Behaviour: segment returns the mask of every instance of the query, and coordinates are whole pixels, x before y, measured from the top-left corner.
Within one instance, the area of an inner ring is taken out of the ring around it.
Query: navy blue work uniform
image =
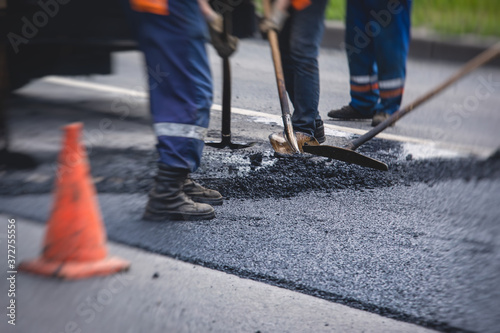
[[[209,124],[210,108],[212,104],[212,81],[205,44],[205,37],[207,33],[207,25],[196,0],[123,0],[128,2],[128,13],[141,50],[143,51],[148,69],[150,108],[154,124],[153,126],[158,140],[157,147],[161,162],[172,168],[194,171],[199,167],[204,146],[204,139]]]
[[[294,130],[314,135],[316,119],[321,120],[318,109],[320,89],[320,85],[318,59],[320,46],[324,30],[324,18],[327,0],[306,1],[304,8],[297,9],[293,6],[289,11],[290,15],[279,35],[279,43],[286,87],[288,94],[294,108],[292,120]]]
[[[410,20],[412,0],[347,0],[345,47],[349,59],[351,106],[361,114],[372,116],[376,113],[383,112],[391,114],[399,109],[403,95],[406,72],[406,62],[410,38]]]

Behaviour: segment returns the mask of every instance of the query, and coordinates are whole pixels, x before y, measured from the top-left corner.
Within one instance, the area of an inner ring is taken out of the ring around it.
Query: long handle
[[[268,35],[268,39],[270,44],[276,79],[282,114],[282,117],[284,125],[286,138],[296,153],[300,152],[295,134],[294,134],[286,91],[284,76],[279,48],[277,31],[269,30]],[[271,7],[270,0],[263,0],[263,7],[265,18],[269,18],[271,14]]]
[[[448,87],[469,73],[492,60],[500,54],[500,43],[497,43],[486,50],[468,62],[458,71],[446,81],[424,95],[420,97],[405,107],[397,111],[387,119],[365,134],[347,144],[344,148],[352,150],[356,150],[362,144],[371,139],[391,125],[404,116]]]
[[[223,139],[226,138],[230,139],[231,135],[231,72],[229,58],[224,56],[223,61],[223,82],[222,105],[222,126],[221,130]],[[232,22],[231,21],[231,13],[228,11],[226,11],[223,16],[224,20],[223,25],[223,38],[227,41],[230,31]]]
[[[8,87],[8,78],[7,55],[7,50],[5,44],[0,43],[0,151],[4,150],[7,151],[9,144],[8,134],[7,119],[4,103],[7,95]]]

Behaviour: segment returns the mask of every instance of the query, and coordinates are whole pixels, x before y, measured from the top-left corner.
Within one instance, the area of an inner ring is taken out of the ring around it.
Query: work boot
[[[314,132],[314,136],[318,142],[320,144],[325,142],[326,140],[324,129],[324,124],[322,120],[321,119],[317,119],[316,118],[315,123],[316,128]]]
[[[184,183],[183,191],[189,198],[195,202],[208,204],[213,205],[222,205],[223,201],[223,197],[218,191],[214,190],[208,189],[196,182],[188,176]]]
[[[385,112],[381,112],[377,113],[373,116],[371,126],[374,127],[378,126],[381,123],[390,117],[391,115]],[[389,126],[393,126],[395,125],[393,122],[393,124]]]
[[[373,117],[371,116],[362,114],[349,105],[347,105],[340,108],[341,109],[333,110],[329,111],[327,115],[332,118],[338,119],[341,120],[350,120],[369,119]]]
[[[149,194],[149,198],[143,218],[144,220],[155,221],[180,220],[207,220],[215,217],[215,213],[213,207],[207,204],[201,203],[196,203],[185,194],[183,187],[188,175],[188,171],[180,169],[171,169],[160,163],[159,168],[154,187]]]

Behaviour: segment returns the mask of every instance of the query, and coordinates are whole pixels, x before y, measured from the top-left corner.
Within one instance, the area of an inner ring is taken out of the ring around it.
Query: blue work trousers
[[[196,0],[168,1],[168,15],[160,15],[147,12],[140,12],[128,9],[128,13],[140,47],[145,56],[149,82],[150,108],[158,141],[157,146],[161,162],[172,168],[187,170],[193,172],[199,167],[204,146],[204,139],[209,123],[210,109],[212,102],[212,80],[205,45],[205,39],[207,27]]]
[[[287,93],[294,107],[292,119],[294,129],[314,136],[315,124],[315,119],[321,119],[318,112],[319,96],[320,92],[318,58],[320,45],[324,30],[324,17],[327,0],[312,0],[312,4],[300,11],[292,9],[283,29],[279,35],[279,43]]]
[[[410,37],[411,0],[347,0],[345,47],[349,63],[350,79],[351,106],[360,113],[371,116],[379,112],[391,114],[399,109],[402,98],[406,73],[406,63]]]

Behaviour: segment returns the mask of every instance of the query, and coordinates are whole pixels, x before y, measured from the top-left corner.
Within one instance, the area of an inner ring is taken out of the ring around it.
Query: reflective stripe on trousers
[[[154,124],[154,130],[157,136],[179,137],[195,139],[204,141],[207,132],[207,128],[201,127],[196,125],[173,123],[169,123],[163,122]]]
[[[410,19],[412,0],[402,0],[393,3],[385,0],[347,0],[345,45],[348,58],[350,75],[351,99],[350,105],[358,111],[366,115],[371,115],[382,111],[391,114],[399,108],[402,97],[406,72],[406,62],[410,37]]]

